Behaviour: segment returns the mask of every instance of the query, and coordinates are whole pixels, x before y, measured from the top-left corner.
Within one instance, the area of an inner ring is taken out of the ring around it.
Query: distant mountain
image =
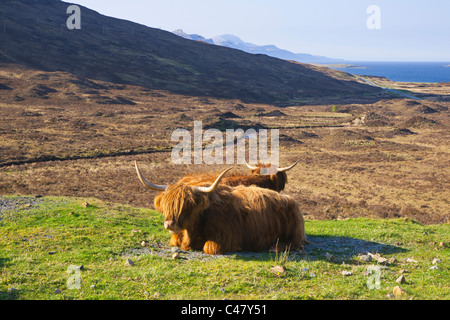
[[[0,5],[0,63],[12,63],[44,71],[65,71],[80,77],[111,82],[143,86],[150,89],[166,90],[174,93],[192,96],[210,96],[220,98],[239,99],[245,102],[280,104],[317,97],[329,99],[377,94],[380,90],[371,86],[353,81],[345,81],[335,78],[308,65],[294,63],[264,55],[249,54],[242,51],[198,41],[187,40],[166,31],[149,27],[128,21],[105,16],[97,12],[81,6],[81,29],[69,30],[65,24],[69,16],[66,12],[70,4],[57,0],[1,0]]]
[[[303,53],[295,53],[285,50],[279,48],[274,45],[258,45],[247,42],[245,42],[235,35],[225,34],[208,39],[196,34],[188,34],[179,29],[172,32],[173,33],[186,39],[205,42],[236,49],[253,54],[264,54],[281,59],[295,61],[303,63],[332,64],[345,63],[345,60],[341,59],[337,59]]]
[[[214,43],[211,39],[207,39],[200,35],[196,34],[190,34],[184,33],[182,29],[178,29],[172,32],[177,35],[186,39],[197,41],[201,41],[206,42],[211,44],[215,44]]]

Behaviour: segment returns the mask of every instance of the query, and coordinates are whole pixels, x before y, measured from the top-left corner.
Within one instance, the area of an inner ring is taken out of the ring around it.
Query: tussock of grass
[[[27,205],[27,199],[11,210],[0,210],[0,299],[237,299],[388,299],[387,294],[391,293],[401,269],[405,269],[406,284],[400,285],[408,293],[401,299],[449,299],[449,251],[446,247],[450,238],[449,224],[426,226],[409,219],[386,220],[361,218],[338,221],[306,221],[307,235],[314,244],[308,245],[306,252],[262,253],[236,253],[213,259],[186,259],[184,252],[178,260],[151,254],[152,248],[161,248],[170,251],[167,246],[169,235],[162,226],[162,216],[155,211],[108,203],[93,199],[46,197]],[[377,262],[361,262],[357,256],[365,250],[376,251],[388,259],[395,258],[381,270],[381,288],[369,290],[367,286],[367,267]],[[67,281],[71,274],[66,271],[70,265],[83,266],[80,272],[81,289],[68,289]],[[148,240],[149,254],[132,254],[132,249],[141,248],[141,240]],[[276,275],[270,272],[270,267],[281,264],[286,268],[286,272]],[[434,258],[441,259],[438,270],[430,269]],[[1,200],[19,200],[17,196],[1,197]],[[132,259],[134,266],[125,266],[125,258]],[[342,276],[343,270],[352,272],[352,276]],[[327,259],[327,253],[334,255],[332,261]],[[406,262],[406,258],[415,259],[415,263]]]

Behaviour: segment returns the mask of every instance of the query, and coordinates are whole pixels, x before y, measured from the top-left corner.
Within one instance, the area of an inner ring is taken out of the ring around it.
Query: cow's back
[[[274,191],[254,186],[249,187],[240,186],[233,188],[229,188],[227,192],[221,192],[211,197],[211,207],[203,214],[206,241],[214,241],[220,243],[224,251],[235,251],[239,250],[256,251],[267,250],[278,242],[290,244],[293,249],[301,248],[304,240],[304,223],[303,218],[294,199],[289,196],[282,195]]]

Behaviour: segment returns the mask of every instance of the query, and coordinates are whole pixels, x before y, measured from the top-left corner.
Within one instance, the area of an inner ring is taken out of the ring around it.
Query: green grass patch
[[[182,252],[179,259],[172,259],[168,245],[170,235],[162,226],[163,216],[152,210],[107,203],[94,199],[82,199],[55,197],[36,198],[32,197],[7,196],[0,198],[0,204],[15,202],[14,208],[0,206],[0,299],[40,299],[51,300],[74,299],[302,299],[396,299],[387,297],[396,285],[400,270],[405,270],[406,283],[400,285],[407,293],[398,299],[449,299],[449,249],[450,225],[423,225],[411,220],[379,220],[362,218],[339,221],[306,221],[306,232],[312,243],[303,254],[299,252],[273,253],[238,253],[215,257],[200,254],[192,258]],[[381,266],[375,261],[365,262],[358,259],[358,252],[377,252],[392,262]],[[371,275],[366,273],[369,266],[380,266],[380,289],[368,289],[367,282]],[[80,279],[80,288],[71,288],[70,281],[76,276]],[[270,270],[275,265],[284,265],[285,272],[275,273]],[[70,270],[69,266],[83,266],[77,273]],[[436,269],[431,269],[433,259],[440,259]],[[124,264],[127,258],[134,262],[133,266]],[[144,240],[148,243],[144,250],[140,243]],[[344,276],[342,271],[349,271],[352,275]],[[169,252],[166,256],[158,254],[165,251]]]

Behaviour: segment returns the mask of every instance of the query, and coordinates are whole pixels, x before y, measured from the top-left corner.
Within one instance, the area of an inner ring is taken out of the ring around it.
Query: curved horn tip
[[[168,186],[164,185],[156,185],[149,182],[145,179],[140,171],[136,159],[135,161],[135,166],[137,173],[139,179],[143,185],[152,190],[157,191],[164,191],[166,190]]]
[[[257,166],[253,166],[248,163],[244,157],[244,161],[248,168],[252,170],[255,170],[259,168]]]
[[[296,162],[291,165],[287,167],[282,168],[278,168],[277,172],[282,172],[287,171],[291,169],[297,165],[300,161],[301,159],[299,158]]]
[[[230,167],[222,172],[216,179],[213,184],[209,187],[195,187],[195,190],[204,193],[210,193],[214,191],[215,189],[219,184],[221,180],[226,173],[234,167]]]

